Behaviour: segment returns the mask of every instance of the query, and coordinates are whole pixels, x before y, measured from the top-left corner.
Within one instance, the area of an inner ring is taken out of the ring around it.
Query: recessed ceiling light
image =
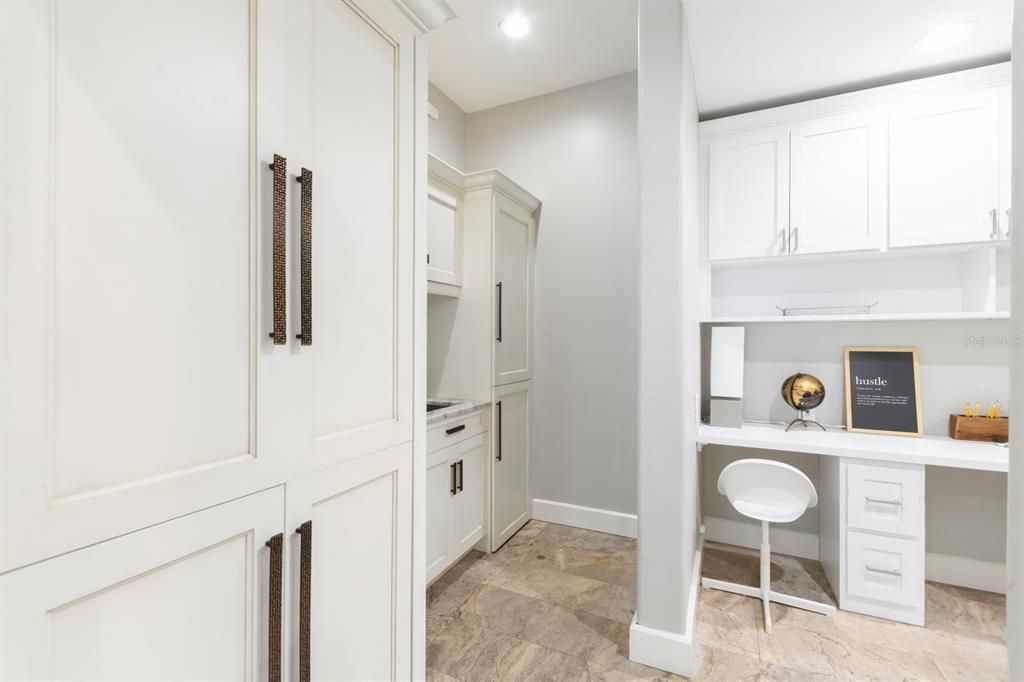
[[[499,28],[503,31],[506,36],[515,39],[525,36],[530,30],[530,23],[522,14],[514,14],[503,19],[499,24]]]
[[[977,28],[977,23],[970,21],[949,24],[936,28],[919,39],[916,44],[916,49],[923,51],[930,51],[948,48],[963,42],[967,40]]]

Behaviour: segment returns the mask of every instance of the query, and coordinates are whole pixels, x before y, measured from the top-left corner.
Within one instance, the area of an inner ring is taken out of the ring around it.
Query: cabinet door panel
[[[482,434],[450,448],[453,452],[448,458],[457,465],[456,469],[458,486],[456,495],[452,497],[452,509],[450,517],[451,543],[454,555],[460,555],[470,549],[483,535],[483,508],[484,504],[482,470],[487,449],[486,434]]]
[[[531,511],[530,486],[530,460],[532,444],[532,402],[531,398],[532,382],[528,381],[494,388],[491,467],[491,527],[490,540],[492,552],[496,550],[529,520]]]
[[[790,253],[816,253],[879,248],[883,245],[886,226],[886,161],[885,118],[883,114],[867,113],[813,120],[796,125],[791,132],[791,184]]]
[[[407,21],[392,3],[367,3],[361,7],[339,0],[312,3],[312,77],[309,85],[312,113],[301,164],[313,172],[312,304],[313,346],[301,348],[311,418],[307,437],[313,460],[305,462],[305,470],[346,460],[411,439],[412,276],[413,124],[412,32]]]
[[[409,443],[298,479],[287,484],[287,527],[296,528],[309,519],[312,523],[311,671],[313,680],[383,680],[408,679],[411,674],[411,500],[412,448]],[[298,679],[298,599],[293,597],[288,610],[290,641],[290,666],[294,679]],[[292,532],[290,541],[292,576],[289,581],[295,596],[298,580],[296,569],[301,538]]]
[[[454,471],[444,451],[440,451],[429,456],[426,477],[427,514],[426,533],[426,578],[428,582],[444,570],[451,556],[451,547],[449,527],[451,522],[449,510],[452,496]]]
[[[453,285],[461,285],[460,269],[461,253],[460,242],[461,224],[461,215],[459,211],[459,198],[455,192],[431,178],[428,189],[427,205],[428,255],[428,280]]]
[[[787,253],[786,233],[789,224],[789,130],[785,126],[723,136],[710,141],[708,153],[709,173],[708,219],[709,225],[709,259],[716,260],[772,256]]]
[[[890,129],[890,245],[894,247],[984,241],[998,237],[993,213],[998,207],[998,106],[996,90],[983,90],[974,93],[932,101],[893,113]]]
[[[2,493],[0,571],[63,552],[271,485],[281,458],[276,437],[279,421],[267,423],[257,439],[257,386],[271,394],[279,387],[271,375],[255,379],[265,366],[257,318],[260,197],[265,167],[255,150],[255,62],[279,47],[277,22],[256,23],[256,4],[228,0],[202,3],[5,2],[0,27],[0,101],[3,108],[0,238],[0,376]]]
[[[494,223],[494,250],[493,254],[495,310],[494,323],[494,385],[501,385],[532,378],[532,359],[531,334],[533,247],[535,236],[535,221],[526,210],[500,194],[495,194],[493,199]]]
[[[1012,94],[1009,86],[1003,86],[999,89],[999,109],[1000,129],[998,145],[1000,162],[999,178],[1000,192],[1000,211],[999,216],[1002,238],[1008,239],[1010,234],[1011,189],[1012,141],[1012,111],[1011,102]]]
[[[64,680],[220,680],[267,679],[267,593],[268,551],[264,542],[281,530],[284,497],[282,488],[274,488],[0,576],[0,675],[3,679]]]

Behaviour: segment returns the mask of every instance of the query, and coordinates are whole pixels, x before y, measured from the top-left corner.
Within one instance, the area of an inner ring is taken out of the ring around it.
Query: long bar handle
[[[1011,209],[1007,208],[1005,211],[1006,215],[1006,221],[1005,238],[1008,239],[1010,238],[1011,221]]]
[[[870,565],[866,565],[865,568],[869,571],[877,573],[899,577],[903,576],[902,575],[902,571],[897,569],[890,569],[878,568]]]
[[[999,223],[998,210],[994,208],[990,210],[991,224],[990,239],[997,240],[1000,238],[999,229]]]
[[[463,472],[464,460],[460,460],[456,463],[457,467],[457,473],[458,481],[457,488],[458,492],[462,492],[464,488],[463,483]]]
[[[309,169],[302,168],[301,173],[296,179],[301,184],[300,253],[300,287],[301,309],[301,332],[295,336],[300,340],[302,346],[312,346],[312,208],[313,174]]]
[[[311,520],[303,523],[295,532],[300,535],[300,571],[299,606],[299,682],[310,682],[311,599],[312,581],[311,571],[312,567],[313,537]]]
[[[496,458],[498,462],[502,461],[502,403],[500,400],[496,402],[497,416],[496,425],[497,423],[496,436],[496,451],[497,449]]]
[[[269,585],[268,642],[268,682],[281,682],[282,624],[283,570],[283,533],[278,533],[270,538],[265,544],[270,548],[269,567]]]
[[[780,243],[780,254],[784,255],[788,253],[787,241],[786,239],[787,235],[787,231],[784,229],[779,229],[778,239]]]
[[[457,475],[456,471],[457,467],[457,463],[450,463],[450,495],[453,496],[457,494]]]
[[[273,162],[268,166],[273,173],[272,230],[273,331],[269,335],[273,340],[273,345],[285,345],[287,340],[286,301],[286,201],[287,159],[280,155],[274,153]]]
[[[796,253],[799,247],[799,226],[794,226],[791,231],[789,241],[789,253],[794,254]]]
[[[502,282],[498,282],[496,285],[497,293],[497,330],[496,339],[498,343],[502,342],[502,319],[503,315],[502,304]]]

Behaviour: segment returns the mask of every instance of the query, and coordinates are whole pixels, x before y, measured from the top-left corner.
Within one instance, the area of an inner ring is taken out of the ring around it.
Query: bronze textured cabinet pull
[[[457,494],[457,475],[456,471],[457,467],[457,463],[451,463],[450,466],[450,495],[453,496]]]
[[[268,166],[273,173],[272,250],[272,270],[273,330],[269,335],[275,345],[286,345],[286,197],[287,161],[285,157],[275,154],[273,162]]]
[[[460,460],[456,463],[457,467],[457,479],[458,477],[457,490],[458,492],[462,492],[464,488],[463,485],[463,470],[464,460]]]
[[[466,429],[466,424],[462,424],[445,430],[445,434],[449,436],[462,431]]]
[[[281,682],[282,608],[283,587],[282,583],[283,563],[283,533],[278,533],[270,538],[265,544],[270,548],[269,573],[268,630],[268,682]]]
[[[295,179],[301,184],[300,259],[301,329],[301,333],[296,335],[303,346],[312,345],[312,276],[311,272],[312,250],[312,207],[313,175],[311,171],[303,167],[300,176]]]
[[[294,531],[300,535],[300,571],[299,606],[299,682],[310,682],[311,597],[312,541],[312,521],[307,521]]]

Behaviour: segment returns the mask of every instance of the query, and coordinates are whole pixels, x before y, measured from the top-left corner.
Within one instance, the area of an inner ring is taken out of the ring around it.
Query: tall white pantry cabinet
[[[423,142],[413,133],[426,96],[414,68],[420,25],[400,2],[228,0],[130,3],[11,0],[0,6],[0,679],[296,679],[407,679],[413,676],[413,510],[415,203]]]

